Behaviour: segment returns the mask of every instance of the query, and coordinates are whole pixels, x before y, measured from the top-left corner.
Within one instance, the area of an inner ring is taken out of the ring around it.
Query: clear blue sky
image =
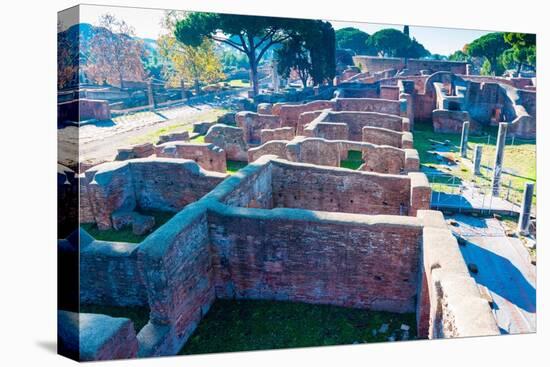
[[[161,32],[160,21],[163,15],[163,10],[155,9],[132,8],[88,5],[83,5],[81,8],[81,23],[90,23],[96,25],[100,15],[108,12],[124,20],[135,28],[136,35],[143,38],[147,38],[156,39]],[[414,37],[428,49],[432,53],[448,55],[456,50],[461,49],[464,45],[489,32],[489,31],[459,29],[441,28],[418,26],[410,26],[410,35]],[[335,29],[347,27],[354,27],[371,34],[381,29],[388,28],[403,29],[403,25],[394,25],[370,23],[344,22],[331,21]]]

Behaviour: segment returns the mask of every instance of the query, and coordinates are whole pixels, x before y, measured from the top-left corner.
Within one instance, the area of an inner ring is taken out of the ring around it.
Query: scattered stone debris
[[[477,274],[478,273],[478,269],[477,265],[473,263],[469,263],[468,266],[469,271],[474,274]]]
[[[410,330],[410,326],[406,325],[407,324],[402,324],[400,328],[401,330],[406,331]]]
[[[493,216],[495,220],[496,219],[500,221],[502,220],[502,216],[498,214],[494,214]]]
[[[456,220],[452,219],[449,219],[448,222],[448,224],[452,226],[457,227],[459,226],[459,224]]]

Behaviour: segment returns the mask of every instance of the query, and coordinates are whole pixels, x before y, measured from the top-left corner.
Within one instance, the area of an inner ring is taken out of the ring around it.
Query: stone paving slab
[[[467,264],[475,264],[478,270],[477,274],[472,274],[477,283],[485,286],[493,299],[494,303],[493,311],[502,332],[506,334],[531,333],[536,331],[536,267],[530,263],[529,253],[518,238],[507,237],[503,228],[498,220],[491,218],[476,218],[464,215],[456,215],[451,218],[457,222],[459,226],[449,226],[453,233],[461,236],[467,240],[467,245],[459,247]]]

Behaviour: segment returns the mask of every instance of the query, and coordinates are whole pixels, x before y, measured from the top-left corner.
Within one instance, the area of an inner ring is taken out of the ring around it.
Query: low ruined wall
[[[243,134],[246,144],[259,144],[261,141],[260,133],[262,129],[275,129],[281,127],[281,122],[279,116],[271,115],[265,115],[247,111],[237,112],[235,117],[238,128],[239,127],[243,130]]]
[[[295,105],[284,105],[280,106],[279,115],[280,119],[281,127],[293,127],[295,130],[297,127],[299,118],[302,113],[307,112],[315,111],[334,108],[334,101],[318,100],[320,101],[313,101],[308,103]]]
[[[432,112],[432,119],[434,132],[441,133],[449,133],[460,134],[462,131],[464,121],[470,121],[469,134],[479,134],[481,131],[481,125],[471,119],[469,113],[465,111],[457,111],[437,109]]]
[[[374,217],[336,213],[313,212],[296,209],[254,210],[244,211],[239,208],[225,208],[215,211],[209,215],[213,265],[216,276],[216,293],[219,298],[258,299],[279,300],[343,306],[395,312],[414,312],[421,228],[414,217]]]
[[[105,315],[82,313],[77,313],[65,311],[58,311],[58,352],[65,356],[70,356],[80,361],[93,361],[136,358],[138,355],[138,343],[135,330],[132,321],[126,318],[115,318]]]
[[[375,173],[354,171],[287,162],[276,160],[273,164],[273,207],[279,207],[366,214],[391,214],[398,215],[406,213],[410,202],[410,180],[407,176],[379,174]]]
[[[225,173],[227,170],[226,155],[224,150],[211,143],[204,143],[170,142],[155,146],[156,157],[189,159],[194,161],[206,170]]]
[[[395,115],[400,116],[401,110],[401,105],[399,101],[374,98],[336,98],[334,111],[348,111],[371,112],[375,112]]]
[[[276,140],[291,140],[294,138],[295,134],[294,128],[290,127],[281,127],[283,128],[269,129],[263,129],[260,131],[260,135],[261,145],[269,141]]]
[[[366,126],[384,128],[400,132],[409,130],[408,119],[398,116],[389,114],[373,112],[353,112],[343,111],[339,112],[331,111],[325,111],[309,124],[304,127],[304,135],[315,137],[319,137],[316,132],[319,131],[318,124],[323,123],[343,123],[347,125],[348,135],[345,139],[355,141],[362,141],[363,137],[362,129]]]
[[[362,71],[368,71],[372,73],[382,71],[388,69],[398,69],[398,70],[406,68],[408,74],[418,74],[423,70],[427,70],[430,74],[440,71],[446,71],[458,74],[466,74],[466,67],[467,63],[463,62],[458,62],[438,60],[416,59],[392,58],[387,57],[365,56],[359,55],[353,57],[354,64],[360,67]]]
[[[318,110],[316,111],[312,111],[301,113],[298,120],[298,124],[296,128],[296,135],[303,135],[304,133],[304,127],[308,124],[314,120],[321,114],[325,111],[321,110]]]
[[[422,278],[417,308],[417,328],[419,336],[433,338],[467,337],[478,336],[499,335],[500,332],[488,302],[482,298],[475,280],[470,276],[463,257],[458,247],[457,241],[448,228],[441,212],[435,211],[420,211],[418,215],[423,222],[421,270]]]
[[[377,145],[387,145],[399,148],[406,149],[413,149],[413,135],[409,132],[401,132],[388,129],[384,128],[366,126],[362,128],[362,141],[365,142]]]
[[[384,85],[380,86],[380,97],[378,98],[389,100],[399,100],[400,90],[399,91],[399,86],[395,85],[396,86],[388,85]]]
[[[247,159],[247,154],[248,146],[245,141],[243,129],[237,127],[220,124],[216,124],[210,127],[204,139],[206,143],[211,143],[223,149],[226,153],[227,160],[246,161]]]
[[[100,241],[94,241],[80,250],[80,302],[84,304],[126,306],[147,306],[147,295],[137,265],[137,249],[140,244]]]
[[[209,245],[206,209],[199,203],[194,203],[176,215],[168,222],[144,240],[138,249],[138,262],[145,283],[151,310],[149,323],[137,334],[140,345],[140,356],[175,355],[192,333],[215,299],[214,282]]]
[[[370,143],[341,140],[330,140],[319,138],[308,138],[298,137],[290,141],[272,141],[255,148],[251,148],[248,152],[250,163],[265,155],[274,155],[293,162],[297,162],[328,166],[339,167],[342,160],[347,158],[348,151],[352,150],[361,151],[364,163],[359,170],[384,173],[398,174],[404,172],[419,171],[419,160],[417,151],[412,149],[403,149],[390,146],[375,145]]]
[[[174,212],[180,210],[186,205],[197,200],[210,191],[225,178],[226,174],[203,170],[195,162],[181,159],[157,158],[146,158],[119,162],[110,162],[96,166],[85,172],[87,187],[86,191],[89,195],[89,199],[93,213],[94,219],[100,229],[108,229],[112,227],[111,214],[118,210],[133,210],[137,207],[141,208]]]

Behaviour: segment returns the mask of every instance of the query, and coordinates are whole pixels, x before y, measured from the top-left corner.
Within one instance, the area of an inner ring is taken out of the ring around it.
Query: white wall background
[[[75,1],[57,0],[38,2],[12,0],[2,4],[0,73],[1,77],[0,120],[0,186],[0,248],[0,366],[64,366],[74,363],[55,354],[56,330],[56,28],[56,11],[75,5]],[[237,0],[227,1],[199,0],[102,0],[103,4],[194,10],[356,21],[527,32],[538,33],[538,162],[538,215],[539,240],[538,293],[538,335],[508,336],[455,340],[408,342],[264,352],[239,353],[113,362],[112,366],[150,366],[199,366],[203,365],[244,366],[272,366],[415,365],[474,366],[539,365],[544,355],[548,356],[548,342],[543,340],[550,335],[546,308],[549,302],[545,279],[548,275],[545,246],[548,242],[548,176],[544,166],[548,164],[550,136],[548,126],[548,88],[550,29],[544,2],[536,0],[490,1],[471,0],[449,1],[436,0],[418,1],[355,1]]]

